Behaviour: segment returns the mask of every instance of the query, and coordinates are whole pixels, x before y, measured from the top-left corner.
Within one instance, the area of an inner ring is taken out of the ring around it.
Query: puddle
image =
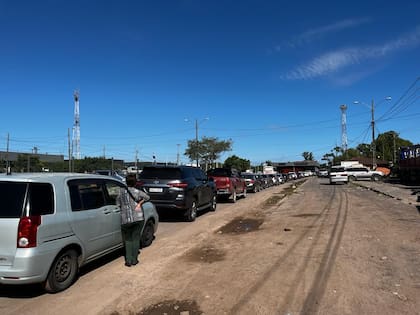
[[[198,305],[196,301],[190,300],[180,300],[182,301],[174,300],[166,300],[147,307],[137,313],[131,313],[137,315],[164,315],[162,314],[171,315],[182,315],[186,314],[191,315],[199,315],[203,314]],[[112,315],[117,315],[116,313]]]
[[[205,247],[197,248],[193,249],[187,252],[186,257],[187,261],[198,262],[213,263],[215,262],[224,260],[226,255],[224,251],[214,247],[210,246],[203,246]]]
[[[263,219],[245,218],[243,218],[239,217],[234,219],[224,226],[218,230],[218,233],[233,234],[241,234],[251,232],[259,229],[259,228],[264,221]]]

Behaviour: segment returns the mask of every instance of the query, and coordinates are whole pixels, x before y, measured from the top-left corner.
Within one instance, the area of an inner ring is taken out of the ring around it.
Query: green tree
[[[398,148],[412,145],[412,142],[401,138],[398,135],[395,131],[389,131],[379,135],[375,142],[376,146],[376,151],[379,158],[383,160],[390,161],[394,161],[394,158],[397,154]]]
[[[207,169],[207,165],[212,165],[216,160],[220,158],[221,153],[232,150],[232,140],[220,140],[214,137],[202,137],[201,141],[191,140],[188,141],[188,144],[184,154],[192,161],[198,160],[200,164],[205,164]]]
[[[224,163],[224,167],[228,168],[232,168],[236,169],[241,172],[245,171],[250,168],[251,165],[250,160],[244,159],[239,157],[235,155],[232,155],[226,159]]]
[[[40,160],[36,155],[26,154],[19,154],[15,163],[14,164],[14,170],[18,172],[38,172],[42,171],[43,165],[43,164]]]
[[[313,154],[312,152],[308,152],[306,151],[302,153],[302,155],[305,161],[309,161],[307,160],[313,161],[314,159]]]

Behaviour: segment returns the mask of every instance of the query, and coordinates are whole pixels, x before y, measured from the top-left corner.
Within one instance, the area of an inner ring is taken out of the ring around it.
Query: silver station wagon
[[[116,204],[116,199],[121,187],[126,188],[124,183],[114,178],[107,176],[87,174],[53,173],[21,173],[9,175],[0,174],[0,284],[17,284],[42,283],[46,291],[52,293],[61,291],[67,288],[76,280],[79,267],[122,247],[120,208]],[[142,248],[152,243],[158,224],[158,216],[154,206],[150,201],[143,204],[145,222],[141,238]]]

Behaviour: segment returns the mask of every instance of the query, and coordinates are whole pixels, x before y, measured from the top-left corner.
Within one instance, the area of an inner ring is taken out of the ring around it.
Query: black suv
[[[197,211],[208,208],[212,211],[216,211],[216,196],[217,196],[215,183],[207,177],[205,173],[199,168],[188,166],[164,166],[156,165],[154,166],[146,166],[139,175],[139,179],[136,186],[138,189],[142,189],[149,194],[151,202],[159,209],[177,209],[183,211],[186,221],[194,221],[197,215]]]

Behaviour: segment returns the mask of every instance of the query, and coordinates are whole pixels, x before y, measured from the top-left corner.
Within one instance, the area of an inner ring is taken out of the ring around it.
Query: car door
[[[81,242],[85,250],[85,259],[89,260],[117,246],[115,238],[115,220],[116,218],[113,205],[108,205],[106,201],[106,195],[104,189],[104,181],[101,179],[80,179],[73,180],[68,183],[70,193],[71,203],[70,221],[74,232]]]
[[[205,173],[200,169],[193,169],[193,174],[195,181],[196,179],[197,184],[199,204],[200,206],[206,204],[210,203],[213,193],[208,181],[208,179]]]

